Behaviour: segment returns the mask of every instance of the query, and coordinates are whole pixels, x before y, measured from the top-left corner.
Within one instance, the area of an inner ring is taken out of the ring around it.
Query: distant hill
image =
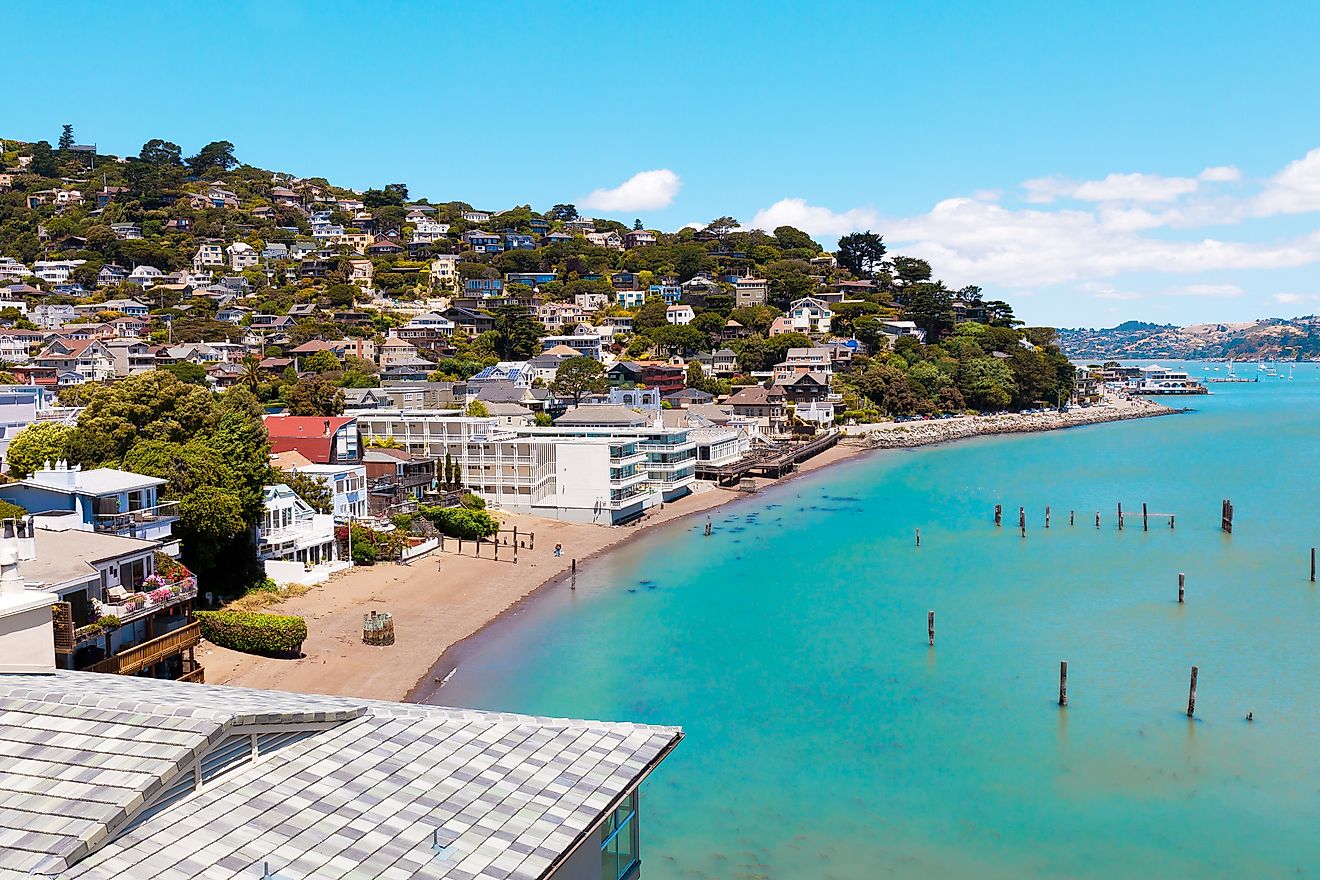
[[[1129,321],[1107,329],[1059,329],[1058,334],[1059,346],[1072,359],[1117,359],[1150,358],[1209,359],[1320,360],[1320,318],[1312,315],[1287,319],[1262,319],[1250,322],[1190,325],[1184,327]]]

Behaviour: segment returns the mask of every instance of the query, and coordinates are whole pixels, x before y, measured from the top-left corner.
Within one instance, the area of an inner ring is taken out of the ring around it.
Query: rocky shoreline
[[[1133,399],[1085,408],[1075,408],[1063,413],[1056,412],[965,417],[954,419],[928,420],[851,428],[847,432],[856,442],[869,448],[908,448],[954,441],[979,436],[1047,431],[1100,423],[1175,414],[1189,410],[1169,407],[1146,399]]]

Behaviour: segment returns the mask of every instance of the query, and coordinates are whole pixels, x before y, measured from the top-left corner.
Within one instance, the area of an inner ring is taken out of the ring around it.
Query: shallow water
[[[937,448],[879,453],[779,486],[714,513],[714,535],[704,537],[704,517],[663,528],[582,571],[575,592],[561,585],[457,652],[458,671],[430,702],[552,715],[634,720],[683,726],[688,736],[644,789],[643,876],[656,878],[1295,876],[1320,870],[1320,750],[1316,750],[1320,675],[1320,592],[1308,580],[1308,548],[1319,543],[1317,453],[1320,448],[1320,367],[1297,367],[1296,379],[1214,387],[1190,414],[1026,436],[988,438]],[[1136,515],[1118,532],[1114,507],[1174,513],[1176,530],[1153,518],[1147,533]],[[1220,500],[1228,496],[1237,508],[1234,535],[1219,532]],[[1059,660],[1069,660],[1069,707],[1056,706]],[[1186,718],[1189,668],[1200,669],[1196,719]],[[937,612],[937,647],[927,647],[926,611]],[[1017,506],[1028,510],[1028,537],[1017,535]],[[1178,571],[1187,574],[1187,603],[1176,603]],[[993,504],[1003,503],[1005,528],[992,526]],[[1043,529],[1045,505],[1052,505],[1052,529]]]

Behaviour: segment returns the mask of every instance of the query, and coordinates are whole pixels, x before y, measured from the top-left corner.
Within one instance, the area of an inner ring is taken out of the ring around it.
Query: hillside
[[[1190,325],[1184,327],[1150,324],[1132,321],[1107,329],[1059,329],[1058,336],[1060,347],[1071,359],[1175,358],[1224,360],[1231,359],[1283,361],[1320,359],[1320,319],[1312,315],[1287,319],[1263,319],[1250,322]]]

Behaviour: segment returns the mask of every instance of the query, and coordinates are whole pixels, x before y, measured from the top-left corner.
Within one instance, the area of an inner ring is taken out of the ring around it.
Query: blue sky
[[[302,3],[16,4],[5,12],[9,32],[26,36],[7,47],[4,137],[55,140],[64,121],[106,153],[134,152],[150,137],[174,140],[190,152],[208,140],[231,139],[242,161],[362,188],[403,180],[415,196],[464,200],[486,209],[576,201],[597,213],[668,230],[730,213],[747,225],[797,224],[827,243],[853,227],[880,231],[896,252],[925,256],[950,284],[979,283],[1034,323],[1105,325],[1129,318],[1184,323],[1312,313],[1320,309],[1320,150],[1320,55],[1312,46],[1320,16],[1318,4],[1108,3],[1081,9],[1058,3],[671,3]],[[61,32],[73,49],[52,51]]]

